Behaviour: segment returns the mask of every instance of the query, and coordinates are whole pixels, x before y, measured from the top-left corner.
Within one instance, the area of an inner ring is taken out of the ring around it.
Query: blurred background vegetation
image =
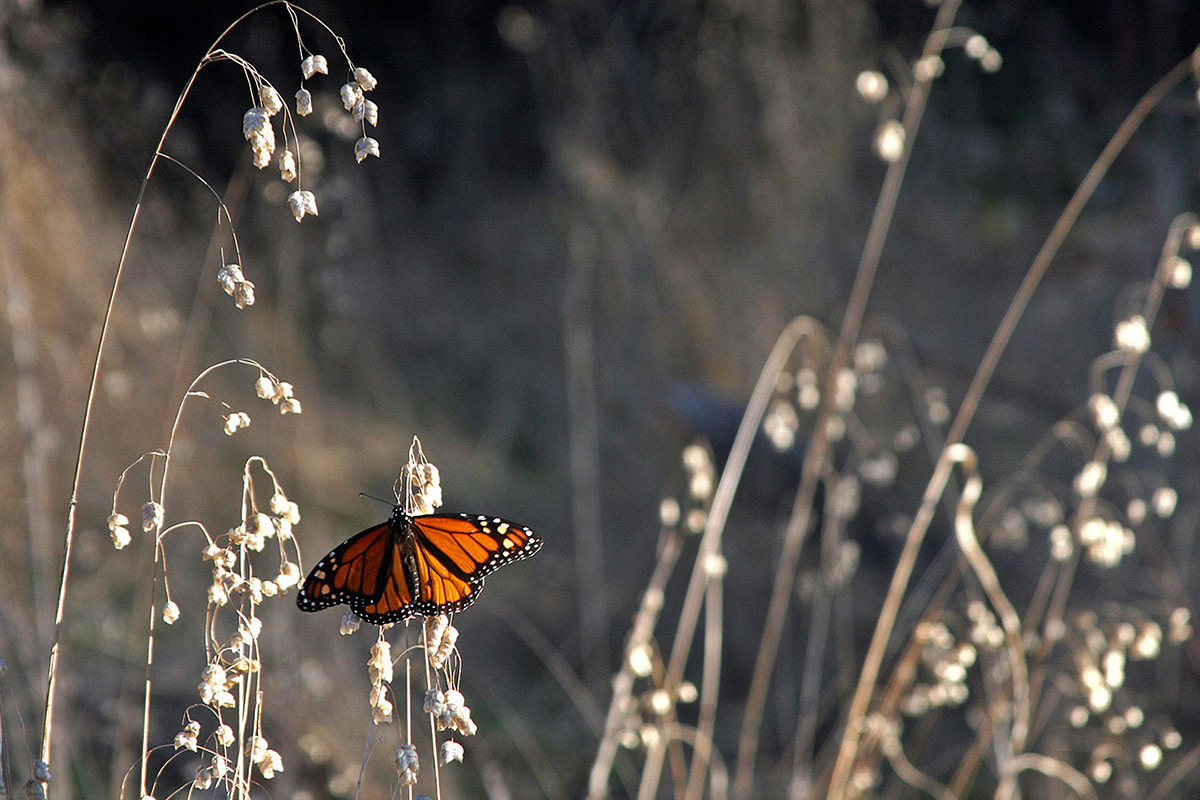
[[[305,413],[289,419],[255,409],[251,375],[219,376],[207,391],[252,414],[253,426],[230,440],[200,405],[189,415],[167,501],[172,519],[199,518],[219,532],[239,520],[240,465],[251,452],[265,455],[304,515],[297,532],[307,568],[333,544],[387,513],[357,492],[386,496],[415,433],[442,474],[448,509],[496,514],[531,525],[547,542],[539,557],[492,578],[481,602],[459,618],[465,688],[484,734],[469,744],[462,796],[579,797],[627,625],[654,561],[660,497],[678,487],[680,448],[700,435],[723,457],[763,359],[788,319],[806,313],[837,329],[883,172],[871,138],[896,105],[869,106],[853,90],[859,71],[878,68],[900,85],[935,12],[919,0],[503,2],[307,2],[379,81],[381,158],[356,167],[334,77],[320,85],[305,170],[321,215],[294,225],[275,174],[253,170],[238,124],[251,100],[235,67],[207,68],[164,148],[212,183],[233,210],[247,276],[259,287],[252,312],[234,314],[214,281],[222,239],[211,193],[168,163],[151,184],[122,287],[80,491],[80,526],[64,631],[58,796],[110,796],[137,757],[150,546],[114,552],[104,527],[118,473],[142,453],[163,445],[183,388],[209,363],[238,355],[257,359],[294,384]],[[249,3],[8,1],[0,6],[0,259],[5,307],[0,364],[0,493],[0,645],[7,758],[24,765],[36,741],[71,471],[99,322],[139,185],[171,107],[206,47]],[[871,328],[903,342],[924,377],[955,405],[1009,298],[1066,200],[1137,97],[1196,45],[1200,6],[1181,0],[970,0],[958,20],[986,36],[1005,61],[995,75],[953,50],[932,92],[869,313]],[[1055,420],[1086,401],[1088,364],[1107,348],[1130,282],[1149,279],[1170,219],[1196,205],[1197,102],[1184,90],[1172,95],[1117,163],[1034,300],[968,441],[982,452],[985,479],[1006,475]],[[352,797],[368,721],[364,664],[370,637],[338,638],[336,613],[303,618],[288,601],[268,613],[266,726],[288,769],[273,784],[278,796]],[[735,709],[745,692],[777,549],[779,517],[795,487],[801,453],[757,451],[728,534],[730,597],[724,696]],[[184,618],[158,641],[154,741],[170,741],[202,670],[203,585],[198,539],[184,533],[167,549]],[[865,576],[859,611],[868,623],[899,545],[890,532],[928,473],[918,463],[908,492],[873,499],[859,521]],[[258,14],[227,43],[282,88],[295,84],[299,60],[285,15]],[[1198,401],[1197,291],[1171,297],[1155,334],[1189,404]],[[1197,442],[1181,436],[1172,486],[1192,489],[1172,523],[1190,539],[1196,526]],[[1178,669],[1179,713],[1196,725],[1195,661]],[[546,668],[553,652],[580,684],[574,701]],[[1120,571],[1106,589],[1119,598],[1139,591]],[[312,30],[305,40],[332,59],[334,47]],[[786,748],[783,730],[763,738],[767,753]],[[717,741],[731,758],[737,727]]]

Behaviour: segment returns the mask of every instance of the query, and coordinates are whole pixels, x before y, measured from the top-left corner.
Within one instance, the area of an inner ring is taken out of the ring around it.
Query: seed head
[[[459,742],[449,740],[442,743],[439,752],[439,761],[441,765],[447,765],[454,761],[463,762],[464,748]]]
[[[180,610],[177,604],[173,601],[167,601],[164,605],[162,615],[163,619],[166,624],[172,624],[178,620],[180,616]]]
[[[318,211],[315,196],[311,191],[305,190],[299,190],[288,196],[288,203],[294,216],[298,222],[302,220],[305,215],[309,215],[318,216]]]
[[[262,108],[268,116],[273,116],[278,113],[283,109],[283,101],[278,91],[269,85],[263,84],[259,90],[259,95]]]
[[[353,119],[357,122],[365,122],[376,127],[378,120],[378,106],[372,101],[364,99],[355,104],[352,110]]]
[[[313,54],[307,57],[302,62],[301,69],[304,79],[309,79],[316,74],[328,74],[328,65],[325,56]]]
[[[356,142],[354,150],[356,161],[360,163],[370,156],[380,157],[380,151],[379,142],[375,139],[371,137],[362,137]]]
[[[415,745],[405,744],[396,749],[395,762],[401,785],[406,786],[415,785],[419,770],[419,761]]]
[[[277,772],[281,772],[284,770],[280,754],[276,751],[272,749],[268,749],[264,754],[263,758],[258,764],[259,769],[264,779],[272,779]]]
[[[274,582],[281,593],[285,592],[299,583],[300,577],[299,567],[295,563],[289,562],[285,562],[280,566],[280,571]]]
[[[861,98],[868,103],[873,104],[881,102],[887,95],[888,89],[888,80],[881,72],[873,70],[867,70],[859,73],[856,79],[855,87]]]
[[[235,304],[237,308],[241,309],[254,303],[254,284],[249,281],[244,281],[238,285],[237,290],[234,295]]]
[[[313,112],[311,93],[306,89],[302,88],[296,92],[295,97],[297,114],[301,116],[307,116]]]
[[[433,689],[426,693],[423,705],[423,709],[425,713],[430,714],[436,717],[440,717],[446,710],[446,696],[441,690]]]
[[[887,121],[880,126],[876,133],[874,144],[876,153],[884,162],[891,163],[897,161],[904,152],[906,134],[903,125],[895,119]]]
[[[377,81],[369,71],[365,68],[359,67],[354,70],[353,75],[358,86],[364,91],[368,91],[373,89],[377,86]]]
[[[250,422],[249,416],[244,412],[233,412],[225,418],[224,431],[227,435],[232,435],[239,430],[249,426]]]
[[[223,289],[228,295],[232,296],[235,294],[237,286],[245,280],[239,264],[227,264],[218,269],[217,278]]]
[[[115,549],[121,550],[131,542],[131,536],[127,528],[119,526],[111,530],[111,536]]]
[[[197,751],[198,742],[197,741],[200,730],[200,723],[195,721],[189,721],[183,730],[176,734],[173,742],[176,749],[186,748],[194,752]]]
[[[1141,315],[1135,315],[1116,324],[1114,335],[1114,344],[1120,350],[1131,353],[1143,353],[1148,350],[1151,342],[1150,335],[1146,321]]]
[[[385,682],[390,683],[393,677],[392,664],[390,653],[390,645],[385,639],[379,638],[371,649],[371,654],[367,663],[371,679],[373,683]]]
[[[351,112],[355,105],[363,99],[361,87],[357,83],[349,82],[340,87],[340,97],[346,110]]]
[[[243,133],[244,137],[247,141],[251,141],[256,135],[263,135],[265,131],[271,129],[271,124],[269,120],[269,116],[263,108],[255,107],[245,112],[243,119]]]
[[[298,177],[296,160],[294,155],[290,149],[285,149],[280,152],[279,160],[280,178],[286,182],[294,182]]]
[[[164,517],[163,507],[155,501],[149,501],[143,505],[143,520],[142,527],[145,532],[149,532],[157,528],[161,527]]]

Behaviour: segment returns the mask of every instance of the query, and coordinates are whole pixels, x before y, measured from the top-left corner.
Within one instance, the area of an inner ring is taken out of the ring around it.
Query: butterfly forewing
[[[369,528],[350,538],[325,556],[309,574],[298,595],[297,602],[301,610],[314,611],[340,604],[373,600],[379,596],[392,561],[393,539],[392,526],[390,521]]]
[[[450,571],[462,579],[471,582],[482,582],[482,578],[502,565],[531,556],[541,547],[542,542],[528,527],[497,518],[477,515],[456,514],[452,515],[421,515],[413,518],[413,525],[420,549],[430,554]]]

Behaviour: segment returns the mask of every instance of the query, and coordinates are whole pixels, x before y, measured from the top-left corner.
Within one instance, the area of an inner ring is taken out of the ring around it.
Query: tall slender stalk
[[[985,390],[1033,294],[1079,215],[1113,162],[1148,115],[1187,73],[1194,57],[1189,55],[1147,92],[1123,122],[1091,168],[1060,216],[1026,274],[989,345],[947,434],[945,444],[909,530],[871,641],[850,706],[827,796],[832,800],[843,796],[861,737],[860,723],[865,717],[901,602],[934,511],[949,478],[953,463],[949,455],[953,446],[960,443],[977,410]]]
[[[902,125],[905,132],[905,143],[899,158],[888,166],[840,331],[825,379],[825,385],[811,441],[802,466],[801,481],[785,536],[748,697],[739,743],[732,796],[736,800],[747,800],[751,791],[760,729],[770,681],[774,668],[798,561],[809,527],[818,482],[824,471],[831,444],[826,430],[834,412],[835,383],[848,361],[850,351],[859,333],[912,149],[927,102],[932,76],[920,73],[910,89]],[[921,59],[935,57],[942,51],[961,0],[947,0],[941,4],[931,32],[926,40]]]

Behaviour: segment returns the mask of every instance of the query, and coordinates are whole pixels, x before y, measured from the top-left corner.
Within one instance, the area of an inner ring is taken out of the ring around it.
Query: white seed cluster
[[[240,265],[233,263],[222,265],[218,271],[217,278],[224,291],[234,299],[236,307],[241,309],[254,303],[254,284],[245,279]]]
[[[935,708],[960,705],[968,699],[969,691],[966,682],[968,671],[975,663],[977,655],[976,647],[968,642],[959,642],[946,624],[926,621],[918,624],[914,633],[915,641],[921,645],[921,662],[926,679],[916,682],[902,698],[899,706],[902,713],[911,716],[917,716]]]
[[[258,378],[255,384],[256,393],[260,398],[269,400],[277,406],[282,414],[292,413],[297,414],[301,413],[302,408],[299,400],[294,397],[293,387],[290,383],[278,380],[271,376],[264,374]]]
[[[430,664],[434,670],[441,670],[454,652],[459,633],[457,629],[450,624],[447,616],[443,614],[425,618],[420,642],[428,656]]]
[[[119,513],[114,510],[107,519],[107,524],[115,549],[121,550],[131,542],[131,536],[127,527],[129,523],[129,519],[126,515]]]
[[[392,720],[393,705],[387,695],[393,675],[390,644],[383,638],[381,630],[381,635],[372,647],[370,657],[367,663],[371,685],[370,699],[374,725],[389,724]]]
[[[395,763],[401,786],[412,786],[416,784],[419,773],[419,760],[415,744],[403,744],[395,751]]]

